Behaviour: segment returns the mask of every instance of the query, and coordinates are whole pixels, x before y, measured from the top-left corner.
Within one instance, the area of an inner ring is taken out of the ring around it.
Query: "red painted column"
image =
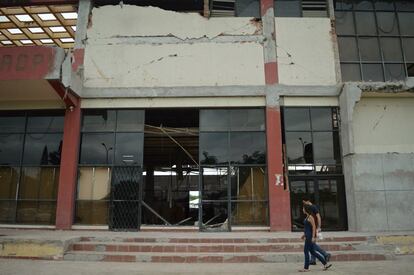
[[[269,222],[271,231],[291,231],[291,221],[290,198],[289,192],[285,185],[284,178],[282,143],[282,133],[280,109],[277,100],[267,100],[266,113],[266,127],[267,149],[268,178],[269,210]],[[264,45],[264,59],[265,81],[266,86],[272,86],[277,85],[279,81],[278,76],[278,71],[276,41],[276,32],[273,3],[273,0],[261,0],[261,11],[263,26],[263,34],[267,39]],[[266,97],[269,98],[276,95],[267,94]]]
[[[65,114],[64,125],[63,144],[62,146],[58,193],[57,199],[56,220],[56,229],[71,229],[74,215],[75,197],[77,178],[78,155],[80,140],[81,112],[80,103],[79,105],[79,98],[76,106],[68,107]]]

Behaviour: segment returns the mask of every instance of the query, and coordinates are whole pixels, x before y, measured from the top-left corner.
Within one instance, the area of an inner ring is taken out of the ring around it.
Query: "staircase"
[[[199,263],[267,263],[290,262],[303,262],[303,242],[296,238],[268,238],[252,237],[244,238],[230,237],[213,238],[208,236],[204,238],[188,238],[184,237],[176,238],[133,238],[111,237],[82,237],[72,244],[64,255],[64,260],[81,261],[137,262]],[[317,243],[331,254],[331,261],[365,261],[388,260],[394,259],[394,255],[387,246],[377,243],[375,237],[354,236],[356,237],[337,237],[327,238]]]

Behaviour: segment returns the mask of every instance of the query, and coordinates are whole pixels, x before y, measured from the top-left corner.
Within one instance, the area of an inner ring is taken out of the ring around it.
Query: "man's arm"
[[[320,231],[322,223],[321,225],[321,217],[319,212],[317,213],[316,214],[318,226],[317,230]]]

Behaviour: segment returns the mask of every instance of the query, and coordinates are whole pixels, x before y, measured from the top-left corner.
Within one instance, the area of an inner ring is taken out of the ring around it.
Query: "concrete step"
[[[294,243],[301,242],[300,238],[258,238],[254,237],[244,238],[231,237],[225,238],[214,238],[216,237],[208,238],[168,238],[164,237],[156,238],[147,237],[141,238],[133,238],[111,237],[81,237],[79,241],[94,242],[112,242],[147,243],[217,243],[232,243],[236,244],[243,243]],[[328,237],[323,239],[323,242],[364,242],[368,241],[369,237],[363,236],[350,236],[346,237]]]
[[[263,252],[303,252],[303,242],[291,243],[277,243],[273,244],[269,243],[241,243],[237,244],[221,243],[194,243],[190,244],[182,243],[144,243],[112,242],[76,242],[70,248],[71,251],[86,251],[109,252],[148,252],[171,253],[175,252],[180,253],[184,253],[188,252],[193,253],[214,252],[222,253]],[[345,243],[335,242],[320,242],[319,245],[328,251],[346,251],[355,250],[354,245],[359,245],[361,242],[349,242]]]
[[[264,252],[257,252],[249,254],[243,253],[201,253],[197,254],[191,253],[161,253],[139,252],[135,253],[131,252],[92,252],[79,251],[75,252],[69,252],[64,255],[64,260],[73,261],[97,261],[120,262],[157,262],[180,263],[267,263],[304,262],[304,257],[303,252],[263,253]],[[371,261],[390,260],[395,259],[393,255],[380,252],[343,251],[332,252],[331,262],[340,261]]]

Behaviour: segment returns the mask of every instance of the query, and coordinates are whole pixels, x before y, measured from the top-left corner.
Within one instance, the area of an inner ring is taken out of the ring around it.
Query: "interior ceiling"
[[[18,80],[20,81],[12,80],[2,80],[0,83],[0,100],[3,101],[61,101],[60,97],[56,93],[51,85],[45,80]]]
[[[28,6],[0,7],[0,47],[19,46],[48,45],[46,46],[56,45],[63,48],[73,48],[75,36],[77,16],[77,4],[70,5],[50,5]]]
[[[142,6],[152,6],[161,8],[166,10],[183,11],[194,11],[199,12],[203,11],[204,7],[204,0],[122,0],[123,4],[126,4]],[[117,5],[122,1],[118,0],[95,0],[94,3],[99,6],[104,5]]]

